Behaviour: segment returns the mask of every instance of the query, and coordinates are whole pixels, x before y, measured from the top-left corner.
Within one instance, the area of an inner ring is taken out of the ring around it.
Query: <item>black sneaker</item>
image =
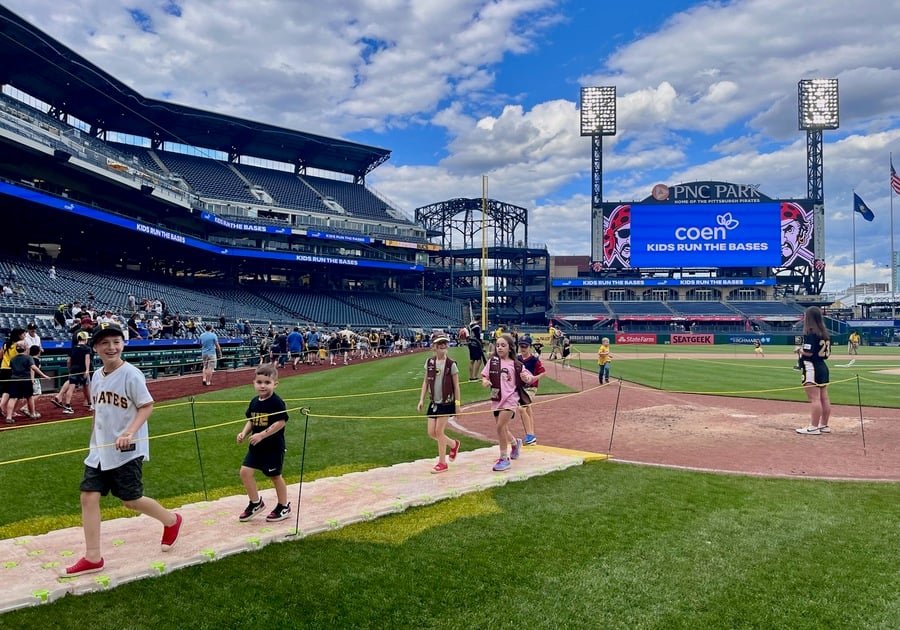
[[[271,513],[266,518],[266,522],[272,522],[281,521],[287,519],[291,511],[290,503],[284,505],[279,503]]]
[[[257,502],[250,501],[244,511],[239,516],[239,521],[244,522],[252,518],[258,513],[264,509],[265,505],[262,499]]]
[[[60,408],[64,409],[65,407],[64,403],[63,403],[59,400],[55,398],[51,398],[51,403],[57,407]]]

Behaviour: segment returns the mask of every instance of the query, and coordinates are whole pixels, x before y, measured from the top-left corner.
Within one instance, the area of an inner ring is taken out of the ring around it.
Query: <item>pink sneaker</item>
[[[432,470],[433,474],[446,472],[449,468],[447,464],[445,463],[437,463]]]
[[[174,545],[177,540],[183,520],[182,516],[178,513],[176,513],[176,522],[171,526],[164,527],[163,535],[161,541],[162,551],[169,551]]]
[[[461,443],[459,440],[455,440],[454,444],[451,448],[449,452],[449,461],[454,462],[457,456]]]
[[[104,565],[104,561],[102,558],[97,562],[92,562],[83,557],[73,565],[66,568],[61,577],[72,577],[85,574],[97,572],[103,569]]]

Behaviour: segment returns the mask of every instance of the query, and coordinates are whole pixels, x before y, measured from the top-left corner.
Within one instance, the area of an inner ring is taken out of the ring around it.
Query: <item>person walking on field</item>
[[[245,440],[250,444],[240,469],[240,477],[249,497],[248,505],[238,518],[242,522],[250,520],[266,506],[259,493],[254,474],[257,469],[271,480],[276,490],[277,504],[265,519],[270,523],[287,519],[292,510],[287,498],[287,485],[282,474],[286,447],[284,428],[288,419],[285,403],[274,391],[278,384],[278,369],[276,363],[266,363],[256,367],[253,385],[257,395],[250,402],[246,412],[247,422],[237,435],[237,443],[241,445]]]
[[[610,349],[610,341],[608,337],[603,337],[598,352],[598,375],[600,384],[609,383],[610,370],[612,357]]]
[[[92,386],[95,407],[90,440],[90,451],[84,462],[84,474],[80,485],[82,522],[85,544],[85,555],[62,572],[63,578],[101,571],[105,565],[101,552],[101,517],[100,498],[110,493],[121,500],[126,508],[140,512],[157,520],[163,525],[161,551],[169,551],[177,541],[183,520],[181,515],[165,508],[155,500],[143,495],[142,470],[143,461],[149,460],[149,433],[147,423],[153,409],[153,399],[146,386],[146,379],[140,370],[123,360],[124,332],[117,324],[105,324],[95,330],[93,345],[102,362],[102,368],[94,372]]]
[[[495,418],[500,456],[493,466],[494,471],[507,471],[511,466],[510,460],[519,458],[523,442],[521,438],[516,438],[509,428],[510,422],[514,417],[516,408],[524,404],[530,404],[531,400],[523,387],[533,383],[534,377],[515,357],[512,336],[505,334],[495,340],[493,353],[481,374],[483,386],[491,389],[491,405]]]
[[[203,386],[210,386],[212,377],[217,365],[217,360],[221,350],[217,335],[213,332],[213,328],[212,324],[206,324],[205,331],[200,335],[199,339],[201,346],[202,382]]]
[[[829,379],[829,371],[826,362],[831,350],[831,341],[821,310],[814,305],[806,309],[804,316],[804,333],[803,342],[800,348],[800,363],[803,387],[811,404],[809,426],[796,429],[797,433],[805,435],[816,435],[832,433],[829,424],[831,405],[827,390]]]
[[[460,404],[459,370],[455,361],[448,357],[449,339],[444,333],[433,333],[431,340],[431,345],[434,355],[427,360],[425,366],[426,373],[422,385],[417,410],[422,411],[426,392],[430,400],[427,411],[428,435],[438,443],[438,462],[432,470],[433,474],[445,472],[449,469],[447,462],[447,449],[449,445],[449,461],[454,462],[461,444],[459,440],[452,440],[444,434],[449,418],[458,411]]]
[[[526,334],[518,339],[519,354],[517,359],[535,378],[525,390],[533,404],[536,395],[540,377],[545,371],[539,357],[532,352],[532,338]],[[531,403],[523,403],[520,408],[526,435],[524,439],[524,446],[530,446],[537,444],[535,429],[534,412]]]

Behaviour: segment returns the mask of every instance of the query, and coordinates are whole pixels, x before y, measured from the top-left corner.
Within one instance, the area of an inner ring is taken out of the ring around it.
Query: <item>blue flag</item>
[[[854,193],[854,211],[860,213],[866,221],[873,221],[874,217],[874,213],[865,203],[859,196],[858,194]]]

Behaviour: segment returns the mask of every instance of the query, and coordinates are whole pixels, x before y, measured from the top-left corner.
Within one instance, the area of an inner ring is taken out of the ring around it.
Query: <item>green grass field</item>
[[[895,526],[900,484],[760,479],[638,467],[606,462],[591,464],[291,542],[85,596],[0,616],[0,628],[36,627],[163,628],[299,627],[446,628],[895,628],[900,620],[900,531]],[[292,411],[288,447],[302,443],[303,407],[310,409],[306,480],[431,456],[435,449],[416,410],[424,354],[341,368],[338,384],[333,371],[283,379],[278,389]],[[145,469],[146,492],[170,506],[243,492],[236,474],[245,449],[233,442],[252,391],[249,386],[198,395],[194,406],[181,402],[160,404],[151,419],[152,459]],[[15,504],[0,517],[3,538],[79,524],[77,486],[90,426],[86,419],[0,433],[2,488]],[[613,366],[615,376],[673,389],[730,391],[737,385],[759,389],[794,386],[797,380],[789,359],[731,361],[745,374],[736,384],[721,376],[731,371],[727,351],[718,364],[684,356],[676,367],[667,359],[621,360]],[[881,375],[860,362],[848,371],[847,397],[855,391],[857,374],[870,404],[896,407],[897,376]],[[485,398],[487,392],[475,383],[462,386],[464,403]],[[286,469],[299,470],[300,447],[290,448]],[[104,518],[126,514],[109,499]],[[541,391],[567,391],[563,386],[544,380]],[[463,450],[485,446],[480,441],[463,438]],[[832,397],[843,396],[844,383],[835,383]],[[884,364],[900,365],[886,353]],[[778,391],[764,397],[789,399]]]

